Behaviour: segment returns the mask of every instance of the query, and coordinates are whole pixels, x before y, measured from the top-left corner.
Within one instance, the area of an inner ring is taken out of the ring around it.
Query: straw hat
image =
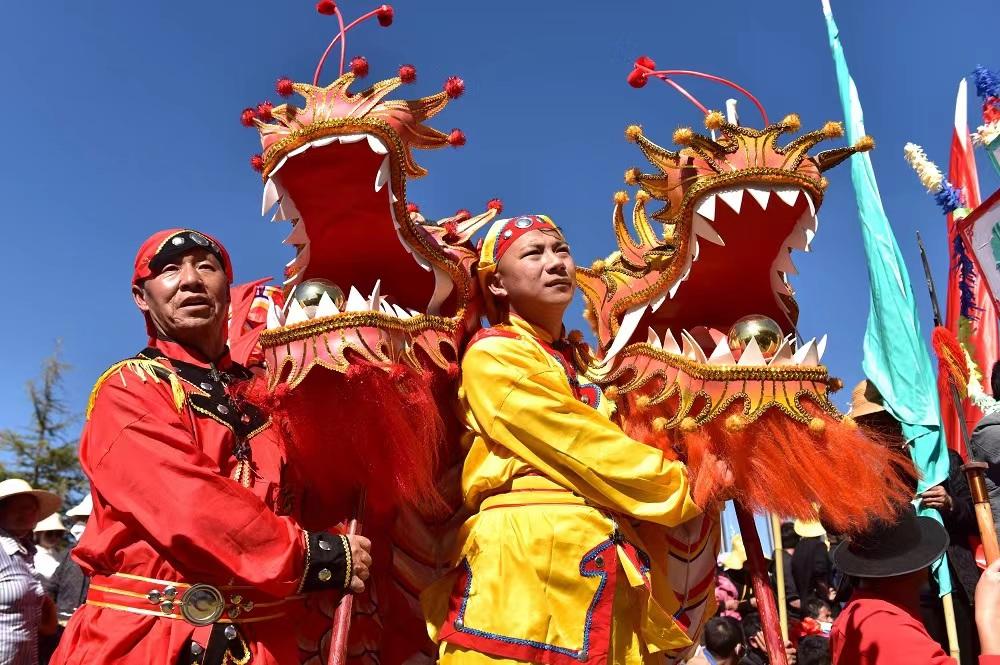
[[[814,520],[808,521],[798,519],[794,521],[794,531],[802,538],[820,537],[826,535],[826,531],[820,522]]]
[[[66,531],[58,512],[56,512],[38,522],[34,530],[35,532],[58,531]]]
[[[741,534],[735,534],[732,539],[731,544],[731,551],[726,554],[722,558],[720,562],[725,570],[742,570],[747,558]]]
[[[16,478],[11,478],[0,482],[0,501],[10,497],[22,494],[29,494],[35,497],[39,504],[39,519],[41,520],[55,513],[63,502],[59,496],[51,492],[33,489],[29,483],[22,479]]]
[[[67,511],[66,516],[70,518],[75,517],[87,517],[92,513],[93,505],[92,495],[88,492],[80,503]]]
[[[857,419],[857,418],[878,413],[885,412],[884,401],[880,393],[871,381],[865,380],[856,385],[852,391],[851,398],[851,407],[847,415]]]

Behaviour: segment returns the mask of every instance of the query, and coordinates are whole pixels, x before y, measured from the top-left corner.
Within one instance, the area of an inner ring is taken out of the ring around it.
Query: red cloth
[[[285,504],[282,488],[284,461],[276,436],[268,425],[249,438],[254,472],[247,487],[232,479],[238,463],[233,454],[235,435],[221,421],[196,413],[190,402],[178,413],[168,380],[144,379],[126,367],[104,380],[82,436],[80,454],[82,465],[91,481],[94,506],[87,528],[73,555],[87,574],[125,573],[164,580],[218,585],[249,584],[268,597],[283,598],[296,593],[304,570],[305,548],[303,532],[293,517],[276,515],[275,506]],[[194,627],[182,620],[128,613],[113,609],[84,605],[75,613],[51,662],[55,665],[103,663],[155,665],[174,665]],[[250,646],[254,665],[298,662],[292,617],[242,625],[240,629]],[[211,365],[174,343],[160,340],[153,343],[166,357],[207,368]],[[233,364],[227,355],[215,364],[222,371]],[[190,394],[198,388],[183,381],[185,393]]]
[[[863,590],[858,590],[833,625],[830,638],[832,662],[838,665],[956,665],[957,661],[946,654],[937,642],[930,637],[923,625],[915,598],[912,602],[886,597],[874,598]]]
[[[997,327],[997,313],[982,276],[977,273],[977,281],[973,288],[976,320],[963,323],[969,327],[966,337],[960,328],[962,322],[959,283],[959,271],[954,265],[954,248],[958,225],[953,213],[947,216],[947,247],[953,265],[948,273],[946,307],[946,327],[966,345],[970,354],[981,370],[983,387],[987,394],[991,394],[990,376],[993,363],[1000,357],[1000,338]],[[975,157],[966,119],[965,99],[959,99],[952,139],[949,168],[949,181],[963,192],[965,206],[972,210],[981,204]],[[965,459],[969,456],[962,438],[956,411],[952,406],[951,390],[939,395],[944,429],[948,447],[955,450]],[[966,398],[963,406],[970,433],[983,414]],[[971,248],[966,248],[967,253],[971,254]]]

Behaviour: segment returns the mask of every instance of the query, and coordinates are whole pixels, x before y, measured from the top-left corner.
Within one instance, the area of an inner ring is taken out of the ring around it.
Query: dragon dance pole
[[[761,544],[752,513],[739,502],[734,502],[738,522],[746,550],[752,586],[756,597],[761,618],[761,625],[771,665],[788,665],[784,642],[782,638],[774,594],[770,586]]]
[[[330,645],[327,665],[345,665],[347,658],[347,653],[349,632],[353,611],[353,602],[354,594],[348,589],[343,594],[334,613]],[[363,514],[365,503],[365,495],[363,489],[358,499],[355,516],[349,521],[346,533],[350,535],[360,535],[361,531],[360,519]]]
[[[785,576],[788,572],[784,570],[783,544],[781,530],[781,520],[776,514],[772,513],[770,519],[774,549],[775,577],[777,593],[777,604],[782,638],[784,642],[789,639],[787,610],[785,590]]]
[[[958,391],[954,384],[951,384],[951,393],[953,405],[956,411],[969,461],[962,468],[967,477],[975,508],[976,517],[987,565],[1000,557],[1000,545],[985,484],[985,472],[988,467],[987,463],[976,461],[973,456],[968,428]],[[916,235],[933,311],[935,327],[942,325],[939,305],[936,290],[922,238],[918,231]]]

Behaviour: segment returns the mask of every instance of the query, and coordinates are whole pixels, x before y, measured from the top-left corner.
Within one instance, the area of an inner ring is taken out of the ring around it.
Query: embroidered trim
[[[345,571],[345,577],[344,588],[345,590],[350,588],[353,575],[353,560],[351,548],[349,540],[346,535],[340,535],[345,555],[345,560],[346,564]]]
[[[311,562],[311,551],[309,534],[306,530],[302,530],[305,548],[305,558],[303,572],[296,592],[297,594],[302,593],[310,568]]]

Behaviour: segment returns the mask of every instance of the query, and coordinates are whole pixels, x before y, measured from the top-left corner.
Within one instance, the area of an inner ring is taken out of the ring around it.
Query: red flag
[[[992,366],[1000,356],[1000,337],[997,330],[997,314],[985,284],[975,267],[970,268],[976,275],[975,283],[971,287],[973,320],[962,315],[961,271],[956,254],[957,222],[953,213],[947,217],[948,245],[952,262],[947,285],[946,326],[966,347],[979,367],[983,376],[984,390],[991,395],[990,378]],[[966,82],[964,78],[959,84],[949,166],[949,181],[963,192],[963,206],[969,210],[977,208],[981,202],[975,159],[967,119],[967,95]],[[965,458],[967,454],[950,392],[941,392],[939,396],[942,407],[942,419],[949,448],[954,449]],[[965,399],[963,405],[970,432],[982,416],[982,412]]]

